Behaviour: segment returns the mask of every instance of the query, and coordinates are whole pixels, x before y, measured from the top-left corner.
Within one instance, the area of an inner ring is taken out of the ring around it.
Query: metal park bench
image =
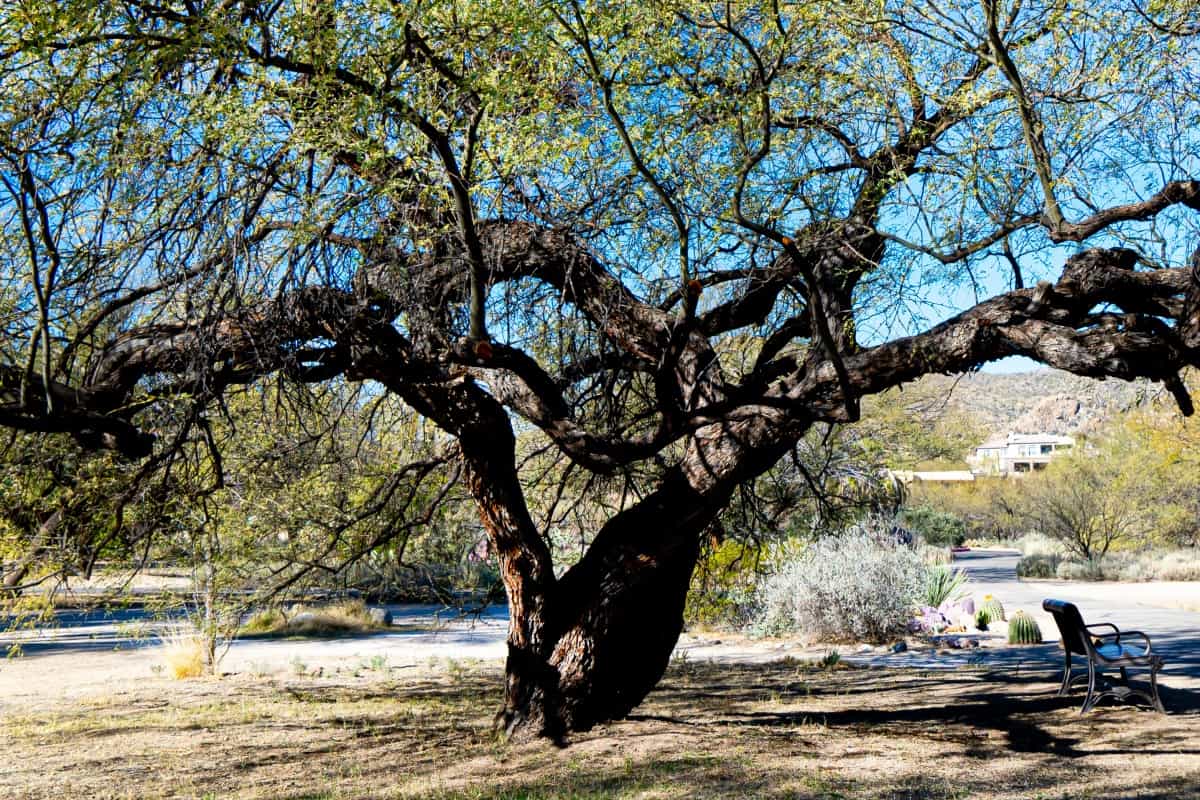
[[[1077,607],[1073,603],[1045,598],[1042,608],[1053,615],[1061,634],[1064,653],[1064,675],[1058,695],[1064,696],[1068,694],[1073,683],[1087,679],[1088,689],[1080,713],[1086,713],[1105,697],[1112,697],[1124,701],[1135,695],[1141,697],[1161,713],[1166,713],[1157,692],[1157,674],[1164,664],[1163,658],[1153,653],[1149,637],[1141,631],[1121,631],[1111,623],[1085,624]],[[1129,668],[1149,669],[1149,692],[1131,687],[1128,680]],[[1097,675],[1101,670],[1119,668],[1122,685],[1114,686],[1107,683],[1098,691]],[[1087,673],[1072,676],[1072,654],[1082,655],[1086,659]],[[1093,629],[1107,629],[1109,633],[1093,633]]]

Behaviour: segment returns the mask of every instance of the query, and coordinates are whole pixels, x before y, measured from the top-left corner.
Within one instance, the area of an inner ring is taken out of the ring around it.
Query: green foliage
[[[815,662],[816,667],[825,670],[831,670],[835,669],[843,663],[839,652],[835,649],[832,649]]]
[[[867,452],[894,470],[925,469],[966,469],[965,456],[987,433],[974,418],[964,412],[947,412],[945,408],[946,396],[936,385],[917,382],[901,390],[895,389],[870,398],[864,403],[863,416],[855,430]]]
[[[947,514],[962,522],[965,539],[998,540],[1010,540],[1025,532],[1025,522],[1018,514],[1019,502],[1022,495],[1022,487],[1017,481],[998,478],[981,478],[970,482],[940,484],[936,483],[919,483],[912,487],[911,507],[928,508],[939,513]],[[1037,480],[1036,475],[1028,479]]]
[[[287,625],[287,618],[279,608],[270,608],[253,613],[241,627],[241,633],[246,634],[262,634],[276,631]]]
[[[684,615],[688,624],[704,627],[740,627],[747,622],[752,609],[753,593],[762,565],[762,554],[759,548],[727,538],[715,546],[707,547],[693,575]]]
[[[936,609],[948,600],[961,598],[964,593],[963,589],[968,580],[967,574],[961,569],[954,569],[947,565],[935,565],[928,568],[926,572],[924,594],[922,600],[923,604]]]
[[[1017,611],[1008,622],[1008,643],[1013,644],[1040,644],[1042,640],[1042,633],[1036,621],[1029,615],[1022,611]]]
[[[1143,505],[1147,490],[1146,473],[1141,466],[1129,462],[1125,454],[1112,443],[1094,451],[1078,448],[1053,460],[1036,480],[1028,481],[1021,502],[1021,515],[1029,526],[1061,542],[1063,546],[1085,560],[1102,557],[1116,544],[1130,545],[1142,539],[1149,528],[1148,512]]]
[[[948,547],[961,545],[966,537],[966,527],[962,520],[953,514],[937,510],[929,506],[918,506],[904,509],[902,516],[903,524],[917,533],[930,545]]]

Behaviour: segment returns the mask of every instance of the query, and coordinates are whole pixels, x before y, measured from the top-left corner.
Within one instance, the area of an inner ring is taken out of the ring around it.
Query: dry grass
[[[369,633],[380,630],[380,626],[373,621],[365,604],[358,599],[320,606],[294,605],[286,612],[276,608],[263,610],[253,615],[241,628],[240,636],[336,636]]]
[[[1191,691],[1167,690],[1165,700],[1177,713],[1164,717],[1119,706],[1080,718],[1075,703],[1055,698],[1052,674],[832,670],[792,661],[753,666],[678,665],[632,718],[577,735],[565,750],[543,743],[509,746],[491,736],[491,720],[501,696],[499,666],[396,669],[356,679],[349,674],[281,681],[237,675],[220,682],[177,684],[148,679],[110,688],[105,695],[10,710],[0,724],[0,796],[16,798],[71,797],[217,797],[298,800],[373,798],[512,800],[535,798],[809,798],[1059,800],[1066,798],[1183,798],[1200,796],[1200,703]]]
[[[191,629],[180,627],[167,632],[163,637],[162,652],[163,665],[167,676],[177,680],[201,677],[205,674],[207,665],[207,650],[203,636],[199,633]]]

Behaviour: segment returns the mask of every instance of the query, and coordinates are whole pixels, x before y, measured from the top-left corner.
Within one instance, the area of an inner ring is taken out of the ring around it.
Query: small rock
[[[374,625],[382,627],[390,627],[393,623],[393,618],[391,612],[385,608],[376,607],[368,608],[368,614],[371,621]]]
[[[317,618],[316,614],[312,612],[301,612],[290,618],[287,622],[292,626],[315,623]]]
[[[906,642],[902,641],[898,641],[890,647],[891,652],[896,653],[906,652],[908,648]]]
[[[864,653],[876,651],[876,648],[869,644],[862,644],[857,648],[857,652]]]

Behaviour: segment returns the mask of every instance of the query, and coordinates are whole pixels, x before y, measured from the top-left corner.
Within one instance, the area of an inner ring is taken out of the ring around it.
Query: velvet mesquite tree
[[[1192,3],[822,2],[628,3],[354,0],[342,4],[253,0],[68,0],[51,4],[19,0],[2,11],[0,93],[5,333],[0,368],[0,424],[66,436],[133,461],[157,458],[171,434],[144,422],[163,399],[186,397],[202,414],[234,387],[264,380],[365,382],[394,396],[456,440],[462,478],[499,557],[511,611],[505,702],[498,718],[512,734],[560,736],[628,713],[659,680],[681,628],[684,599],[703,533],[739,488],[775,465],[814,425],[854,423],[861,399],[931,372],[958,372],[1016,354],[1087,376],[1160,380],[1192,412],[1177,371],[1200,360],[1200,287],[1187,260],[1197,241],[1197,13]],[[535,435],[578,475],[638,477],[564,572],[525,492],[533,479],[517,454],[517,436]]]

